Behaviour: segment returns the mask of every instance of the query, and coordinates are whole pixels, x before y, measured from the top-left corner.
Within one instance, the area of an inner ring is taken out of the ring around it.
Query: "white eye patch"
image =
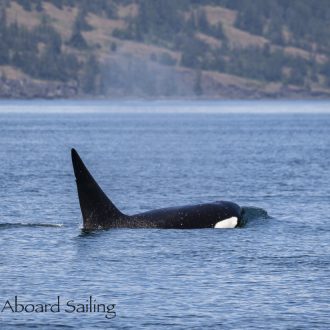
[[[235,228],[237,226],[238,222],[238,218],[236,217],[232,217],[227,219],[217,222],[214,227],[215,228]]]

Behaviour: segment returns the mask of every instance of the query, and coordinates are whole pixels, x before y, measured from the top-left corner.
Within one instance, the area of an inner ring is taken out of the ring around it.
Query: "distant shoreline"
[[[290,85],[286,86],[279,86],[270,89],[266,86],[258,88],[252,85],[220,85],[216,91],[211,89],[204,89],[203,93],[198,95],[190,92],[179,94],[175,93],[170,95],[166,95],[159,92],[153,95],[141,93],[135,93],[127,94],[123,91],[115,89],[111,89],[105,94],[85,94],[78,90],[77,86],[73,83],[64,83],[56,81],[33,82],[27,79],[18,80],[4,79],[0,79],[0,99],[27,100],[43,99],[46,100],[56,100],[60,99],[71,100],[86,100],[86,99],[123,101],[130,100],[193,100],[253,100],[310,100],[330,100],[330,92],[324,89],[309,89]]]

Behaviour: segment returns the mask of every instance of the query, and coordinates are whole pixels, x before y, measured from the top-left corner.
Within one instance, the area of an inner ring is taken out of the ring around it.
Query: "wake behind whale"
[[[8,222],[10,223],[0,223],[0,230],[5,229],[20,228],[25,227],[29,228],[44,227],[55,228],[59,228],[63,227],[63,224],[59,224],[41,223],[23,223],[19,222],[13,223]]]
[[[83,220],[83,230],[87,231],[100,229],[121,228],[152,228],[175,229],[223,228],[231,228],[240,227],[244,225],[250,216],[251,211],[246,208],[242,208],[235,203],[227,201],[219,201],[201,204],[165,208],[153,210],[147,212],[131,215],[127,215],[121,212],[111,201],[101,189],[88,170],[75,149],[72,149],[71,152],[79,199]]]

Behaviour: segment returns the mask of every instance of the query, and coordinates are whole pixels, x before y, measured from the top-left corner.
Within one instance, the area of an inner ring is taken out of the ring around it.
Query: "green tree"
[[[181,65],[188,67],[195,68],[200,68],[203,62],[203,60],[208,51],[208,46],[202,41],[198,39],[194,38],[187,38],[183,41],[182,48]]]
[[[83,50],[88,48],[88,45],[80,30],[79,29],[75,29],[72,34],[68,42],[69,45],[73,47],[78,49]]]
[[[31,5],[30,0],[15,0],[25,9],[23,10],[30,11],[31,11],[32,7],[31,9]]]
[[[62,53],[61,52],[62,41],[61,36],[50,23],[48,18],[47,16],[43,16],[41,22],[38,26],[36,26],[32,32],[33,34],[33,38],[37,40],[37,41],[45,44],[54,52],[58,54]]]
[[[97,93],[98,89],[97,80],[100,70],[99,64],[95,56],[91,54],[85,63],[81,79],[81,88],[84,93],[89,94],[93,94]]]
[[[252,4],[250,4],[246,1],[242,2],[243,6],[239,12],[237,16],[237,18],[235,24],[238,28],[245,30],[252,33],[253,34],[262,35],[263,33],[263,28],[264,24],[263,20],[263,16],[261,13],[261,6],[259,6],[260,2],[259,0],[256,0],[256,3]]]
[[[85,9],[84,8],[80,8],[77,15],[75,20],[73,29],[76,31],[89,31],[93,29],[93,27],[87,22],[86,17],[87,13]]]
[[[210,34],[211,28],[206,16],[205,10],[201,10],[201,9],[197,11],[196,16],[197,24],[196,24],[200,31],[206,34]]]
[[[43,11],[43,7],[42,2],[41,0],[37,0],[36,3],[36,7],[35,8],[37,12],[42,12]]]
[[[135,36],[143,36],[143,39],[147,41],[159,42],[161,40],[171,41],[176,34],[181,32],[183,28],[182,22],[184,21],[181,10],[184,3],[162,0],[141,0],[139,4],[139,11],[137,16],[134,21],[134,26],[137,32]]]
[[[321,67],[321,72],[325,77],[325,83],[326,87],[330,87],[330,60],[328,59],[326,63],[324,63]]]
[[[199,96],[203,94],[202,81],[202,71],[199,69],[197,69],[195,73],[194,91],[195,95]]]

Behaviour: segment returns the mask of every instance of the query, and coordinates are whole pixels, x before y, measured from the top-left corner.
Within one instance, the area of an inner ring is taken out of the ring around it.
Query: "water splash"
[[[246,224],[256,220],[270,219],[271,218],[267,212],[267,211],[261,208],[250,206],[249,207],[243,206],[242,208],[241,206],[242,212],[242,218],[241,220],[243,225],[247,225]]]

